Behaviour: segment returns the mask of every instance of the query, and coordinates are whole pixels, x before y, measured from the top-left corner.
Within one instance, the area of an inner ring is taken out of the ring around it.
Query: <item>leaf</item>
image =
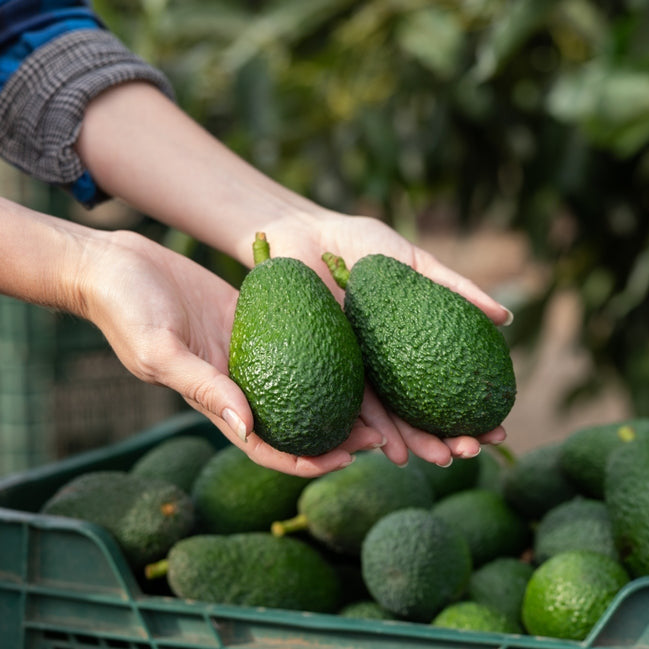
[[[649,76],[646,71],[622,68],[600,61],[596,61],[564,74],[557,79],[548,96],[547,103],[549,113],[559,120],[579,125],[592,142],[599,146],[604,147],[623,157],[634,153],[649,140]]]
[[[543,26],[559,0],[517,0],[509,4],[509,9],[505,11],[493,22],[491,28],[487,30],[478,46],[476,54],[476,63],[472,72],[476,78],[482,81],[486,81],[492,78],[506,61],[511,58],[528,39],[533,34]]]
[[[402,50],[414,58],[442,79],[448,79],[457,72],[464,46],[464,31],[457,16],[439,7],[430,7],[425,9],[409,13],[399,23],[396,35],[397,41]]]
[[[310,0],[306,3],[302,0],[285,0],[271,6],[252,20],[247,27],[232,43],[222,56],[221,65],[230,72],[240,68],[262,51],[271,43],[291,44],[309,34],[312,30],[321,25],[342,9],[354,4],[352,0]]]

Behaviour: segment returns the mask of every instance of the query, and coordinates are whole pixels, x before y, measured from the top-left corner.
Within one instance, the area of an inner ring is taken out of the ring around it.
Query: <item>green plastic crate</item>
[[[101,528],[81,521],[35,514],[53,491],[78,473],[95,469],[126,468],[159,441],[184,433],[207,436],[218,447],[227,443],[222,435],[204,417],[187,411],[127,440],[101,450],[90,451],[72,458],[0,480],[0,648],[5,649],[202,649],[214,648],[267,649],[298,647],[302,649],[412,649],[416,648],[481,649],[574,649],[580,647],[649,647],[649,579],[637,579],[622,590],[586,641],[578,643],[523,635],[481,633],[436,629],[424,624],[387,621],[357,620],[330,615],[190,602],[169,596],[144,594],[113,538]]]
[[[178,395],[170,389],[141,382],[122,365],[99,330],[88,321],[5,296],[0,296],[0,476],[26,470],[78,452],[106,446],[186,407]]]

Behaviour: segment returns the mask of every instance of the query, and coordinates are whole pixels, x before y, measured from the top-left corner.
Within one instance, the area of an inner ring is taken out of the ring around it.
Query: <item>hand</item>
[[[118,232],[101,234],[99,248],[85,255],[79,289],[84,307],[81,312],[100,328],[123,364],[139,379],[174,389],[196,410],[206,415],[226,436],[256,463],[291,474],[313,477],[341,468],[352,461],[352,452],[381,443],[382,434],[370,427],[356,427],[353,436],[338,448],[315,458],[299,457],[275,450],[252,433],[253,416],[244,394],[228,376],[228,350],[233,318],[238,292],[223,280],[189,259],[134,233]]]
[[[462,295],[481,309],[498,325],[511,322],[512,314],[467,279],[444,266],[432,256],[409,242],[384,223],[368,217],[351,217],[328,212],[323,218],[298,220],[288,218],[272,221],[266,229],[272,256],[295,256],[317,271],[342,303],[343,291],[336,285],[321,258],[323,252],[328,251],[341,256],[349,268],[362,256],[372,253],[381,253],[397,258],[433,280],[444,285]],[[383,451],[394,462],[401,465],[407,462],[409,450],[426,460],[446,467],[454,457],[465,458],[472,457],[479,453],[482,444],[502,442],[507,437],[502,425],[478,438],[463,436],[441,439],[411,426],[384,408],[368,386],[364,399],[360,419],[352,434],[367,434],[367,428],[380,432],[384,440]]]

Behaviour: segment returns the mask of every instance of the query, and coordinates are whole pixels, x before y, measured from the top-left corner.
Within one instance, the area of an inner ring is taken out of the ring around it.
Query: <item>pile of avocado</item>
[[[623,586],[632,578],[649,575],[649,508],[643,495],[649,492],[649,419],[636,419],[577,430],[562,442],[540,446],[517,457],[488,446],[473,459],[457,459],[445,469],[412,456],[405,468],[394,465],[379,451],[359,451],[356,461],[345,469],[307,480],[259,466],[234,445],[216,449],[203,438],[186,435],[168,439],[148,451],[128,470],[88,472],[71,480],[46,502],[42,513],[80,518],[104,526],[118,542],[145,592],[207,602],[326,613],[355,618],[400,620],[442,627],[487,632],[529,634],[583,640]],[[560,588],[561,605],[552,599]]]

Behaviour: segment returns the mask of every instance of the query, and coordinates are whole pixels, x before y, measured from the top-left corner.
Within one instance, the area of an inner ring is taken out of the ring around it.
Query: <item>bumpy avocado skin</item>
[[[432,507],[435,498],[426,479],[420,471],[409,466],[402,468],[395,465],[382,453],[368,451],[357,453],[355,462],[343,470],[330,473],[318,478],[305,487],[298,502],[298,511],[307,518],[311,535],[337,552],[359,555],[364,537],[375,522],[392,511],[408,507]]]
[[[609,459],[617,448],[626,444],[628,439],[639,438],[649,439],[649,417],[640,417],[584,427],[572,432],[562,443],[558,461],[561,471],[580,493],[588,497],[602,499],[604,495],[604,484],[606,469]]]
[[[229,367],[230,375],[246,395],[253,411],[256,434],[276,449],[297,455],[310,456],[320,455],[336,447],[348,437],[360,410],[364,387],[364,374],[361,352],[349,323],[333,295],[315,272],[297,259],[278,257],[264,261],[253,268],[242,283],[235,313],[230,349]]]
[[[184,435],[165,440],[148,451],[131,467],[130,473],[141,476],[165,480],[174,484],[188,493],[190,492],[194,481],[204,466],[215,452],[215,448],[206,438],[190,435]]]
[[[340,585],[335,571],[314,548],[300,540],[288,537],[276,538],[263,531],[230,535],[195,535],[182,540],[173,547],[169,554],[168,580],[173,593],[180,597],[215,603],[278,608],[319,612],[333,612],[337,610],[340,594]]]
[[[432,281],[396,259],[377,254],[363,257],[352,267],[347,284],[344,307],[362,349],[367,376],[382,400],[390,409],[414,426],[441,437],[465,435],[475,436],[491,430],[501,423],[513,406],[516,393],[516,383],[508,346],[502,334],[483,312],[460,295]]]
[[[361,552],[362,573],[370,595],[384,608],[400,618],[427,623],[444,607],[461,596],[467,587],[472,569],[470,550],[462,535],[442,519],[433,515],[429,509],[405,508],[390,513],[379,520],[370,530],[364,540]]]
[[[649,441],[643,437],[624,443],[613,451],[606,466],[604,482],[604,499],[610,515],[614,540],[622,563],[634,578],[649,576]]]
[[[273,521],[294,515],[300,493],[309,483],[309,479],[280,472],[254,463],[239,447],[229,446],[213,455],[196,479],[191,492],[196,509],[197,525],[202,532],[224,534],[269,530]]]
[[[126,558],[133,567],[138,568],[163,557],[172,545],[192,532],[194,521],[194,507],[189,495],[175,485],[161,480],[146,478],[120,471],[96,471],[80,475],[73,479],[54,494],[43,506],[42,512],[46,514],[76,518],[102,526],[112,534],[122,549]]]

